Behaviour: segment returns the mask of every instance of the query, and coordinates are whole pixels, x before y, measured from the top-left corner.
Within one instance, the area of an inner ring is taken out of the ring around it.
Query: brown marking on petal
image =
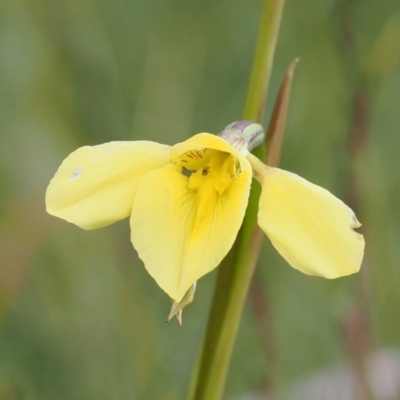
[[[202,173],[203,176],[207,176],[208,175],[209,167],[210,166],[207,166],[203,168]]]

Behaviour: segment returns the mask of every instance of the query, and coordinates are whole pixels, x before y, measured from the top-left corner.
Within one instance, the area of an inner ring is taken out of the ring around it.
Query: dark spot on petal
[[[207,167],[204,167],[202,171],[202,175],[205,176],[207,175],[209,170],[209,166],[205,166]]]

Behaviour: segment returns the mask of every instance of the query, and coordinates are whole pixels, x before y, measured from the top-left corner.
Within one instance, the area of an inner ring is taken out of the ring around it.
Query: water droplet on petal
[[[83,166],[79,166],[79,168],[78,166],[70,176],[69,179],[71,180],[75,180],[80,178],[82,170],[83,170]]]

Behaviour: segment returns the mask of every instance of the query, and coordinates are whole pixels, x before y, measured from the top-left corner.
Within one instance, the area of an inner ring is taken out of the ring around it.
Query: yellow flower
[[[84,229],[96,229],[130,216],[131,240],[147,270],[165,292],[176,302],[180,301],[188,290],[198,279],[212,270],[220,263],[233,244],[243,219],[248,201],[252,177],[258,180],[262,186],[258,218],[259,225],[268,236],[274,246],[290,265],[306,274],[334,278],[354,273],[359,270],[363,255],[364,243],[363,237],[352,229],[360,226],[352,210],[329,192],[291,173],[265,165],[250,153],[249,149],[260,142],[262,127],[246,120],[230,125],[217,136],[203,132],[171,147],[148,141],[112,142],[96,146],[81,147],[66,158],[49,185],[46,195],[46,206],[49,213],[73,223]]]

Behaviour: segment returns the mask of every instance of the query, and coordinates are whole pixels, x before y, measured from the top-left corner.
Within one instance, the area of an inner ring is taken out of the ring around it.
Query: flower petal
[[[245,157],[248,153],[246,149],[243,155],[241,151],[240,153],[225,140],[219,137],[212,134],[206,133],[200,133],[193,136],[187,140],[181,143],[179,143],[171,147],[170,155],[173,162],[186,152],[190,150],[207,148],[229,153],[235,156],[239,160],[242,170],[247,170],[251,175],[251,168],[249,163]]]
[[[257,178],[262,183],[262,194],[260,200],[258,220],[260,226],[270,239],[273,245],[291,266],[306,274],[334,278],[351,274],[359,270],[362,260],[364,248],[364,241],[363,236],[352,229],[361,226],[352,210],[328,191],[307,181],[296,175],[279,169],[266,166],[253,156],[247,157],[251,163]]]
[[[240,174],[222,194],[207,192],[202,193],[189,188],[189,178],[176,169],[166,167],[150,173],[142,180],[133,206],[131,218],[131,240],[150,275],[156,280],[158,284],[175,302],[179,302],[193,283],[218,265],[232,246],[243,219],[248,199],[252,175],[245,171]]]
[[[129,216],[139,184],[144,175],[153,170],[161,167],[169,162],[169,146],[147,141],[133,141],[131,142],[112,142],[96,146],[88,146],[82,147],[69,155],[63,162],[51,182],[46,193],[46,206],[49,213],[73,223],[85,229],[94,229],[108,225]]]

